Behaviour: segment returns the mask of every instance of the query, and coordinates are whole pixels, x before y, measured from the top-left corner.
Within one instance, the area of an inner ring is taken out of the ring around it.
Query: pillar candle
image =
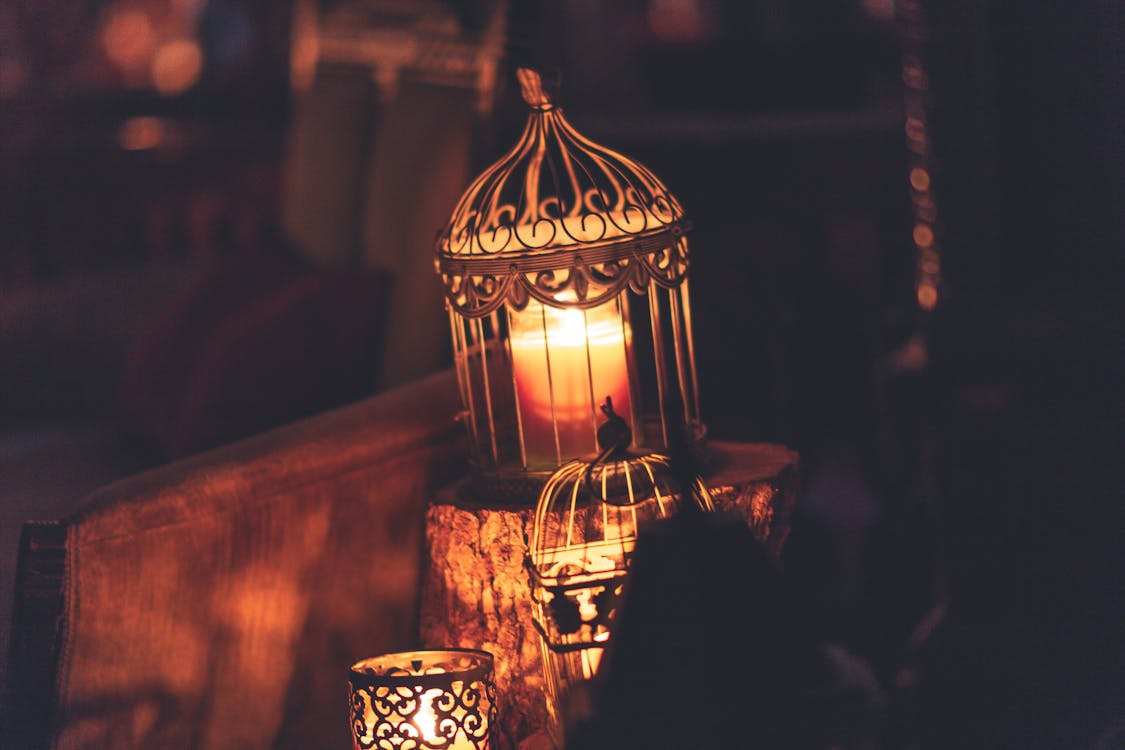
[[[632,337],[615,300],[590,310],[560,309],[532,302],[522,311],[512,313],[511,348],[528,468],[545,468],[597,450],[596,428],[604,420],[598,408],[609,395],[612,399],[615,411],[631,423],[628,351]]]

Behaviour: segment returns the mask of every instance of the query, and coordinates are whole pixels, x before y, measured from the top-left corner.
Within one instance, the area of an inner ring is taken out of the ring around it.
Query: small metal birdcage
[[[608,447],[594,459],[575,459],[552,474],[539,496],[526,563],[530,574],[533,623],[540,636],[548,708],[554,739],[560,746],[564,725],[582,701],[582,688],[597,672],[603,652],[612,635],[637,536],[646,525],[676,514],[686,501],[705,511],[714,510],[710,493],[698,477],[690,488],[683,488],[671,470],[671,461],[666,455],[620,450],[630,441],[627,426],[616,448]],[[616,416],[607,403],[611,426]]]
[[[531,499],[554,470],[572,458],[597,451],[598,405],[611,396],[644,449],[666,449],[670,432],[681,428],[693,443],[703,439],[687,279],[688,266],[687,221],[677,200],[651,171],[630,158],[589,141],[571,127],[533,70],[518,70],[523,97],[531,108],[526,128],[514,148],[484,172],[467,189],[437,241],[437,268],[444,282],[458,376],[471,445],[475,491],[494,499]]]

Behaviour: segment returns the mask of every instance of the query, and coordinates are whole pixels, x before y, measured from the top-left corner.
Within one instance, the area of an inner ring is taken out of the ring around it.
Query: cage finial
[[[517,73],[517,78],[520,84],[522,97],[527,104],[534,109],[550,109],[553,105],[551,98],[544,88],[542,78],[539,72],[529,68],[518,68]]]

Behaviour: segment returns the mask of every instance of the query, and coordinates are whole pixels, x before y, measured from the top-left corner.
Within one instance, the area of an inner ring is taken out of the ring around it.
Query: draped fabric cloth
[[[49,738],[58,750],[141,747],[226,749],[348,747],[346,668],[357,658],[415,646],[424,507],[430,492],[461,474],[464,465],[456,386],[447,372],[348,407],[108,486],[94,495],[79,514],[67,520],[64,621]]]

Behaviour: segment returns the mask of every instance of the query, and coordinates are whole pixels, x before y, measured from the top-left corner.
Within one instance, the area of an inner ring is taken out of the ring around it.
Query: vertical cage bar
[[[602,530],[602,538],[608,540],[609,527],[608,518],[608,503],[602,502],[597,503],[601,506],[603,523]],[[601,485],[601,499],[607,498],[607,476],[608,468],[604,463],[602,466]]]
[[[592,660],[589,653],[590,649],[581,649],[580,655],[583,678],[587,680],[592,679],[595,673],[595,671]]]
[[[629,499],[629,509],[631,512],[633,527],[632,537],[635,539],[639,534],[639,530],[636,507],[637,500],[633,486],[631,475],[628,462],[623,464],[625,472],[627,488]],[[623,538],[622,549],[622,558],[624,559],[626,552],[624,548],[624,540]]]
[[[598,427],[597,418],[598,402],[594,392],[592,368],[592,361],[590,349],[589,332],[587,312],[584,308],[582,311],[588,380],[591,410],[590,414],[593,434],[593,451],[599,450],[597,436]]]
[[[578,481],[574,481],[571,494],[569,514],[567,520],[566,547],[570,548],[572,544],[575,519],[575,515],[577,510],[577,498],[580,487],[582,483]]]
[[[458,384],[463,406],[467,400],[465,396],[465,386],[464,377],[462,372],[463,352],[459,344],[456,327],[457,325],[457,315],[453,309],[447,303],[446,308],[449,317],[450,329],[454,347],[454,361]]]
[[[690,431],[691,419],[688,395],[690,391],[690,384],[685,370],[681,326],[682,320],[681,316],[677,289],[669,289],[668,294],[673,334],[674,355],[676,362],[676,367],[683,412],[684,426]]]
[[[660,490],[659,485],[649,464],[646,462],[643,464],[654,490],[655,498],[657,502],[659,511],[659,517],[663,518],[667,517],[667,513],[665,509],[662,494]]]
[[[461,348],[465,355],[464,368],[468,398],[468,407],[471,419],[475,450],[478,461],[482,452],[479,435],[480,429],[477,412],[475,406],[475,395],[471,371],[472,352],[467,338],[466,329],[467,321],[458,320],[457,329]]]
[[[620,293],[616,299],[622,330],[622,336],[627,372],[630,397],[630,426],[633,432],[635,444],[644,444],[643,426],[638,419],[640,404],[639,382],[634,355],[632,349],[631,323],[629,319],[627,289]]]
[[[702,421],[699,398],[699,392],[693,336],[693,328],[689,298],[688,280],[686,277],[679,287],[682,301],[688,356],[691,379],[694,413],[696,421]]]
[[[546,359],[548,386],[550,398],[551,414],[556,451],[556,464],[561,464],[561,448],[555,404],[555,396],[553,384],[548,329],[546,321],[546,305],[541,304],[541,314],[542,328],[544,336],[544,347]]]
[[[665,360],[663,342],[663,333],[660,316],[659,303],[657,296],[656,283],[650,280],[648,287],[648,296],[658,390],[659,408],[663,444],[666,448],[668,444],[668,435],[667,420]]]
[[[514,396],[518,438],[520,457],[522,469],[526,471],[528,467],[522,413],[512,347],[512,333],[513,329],[511,308],[504,304],[507,318],[508,335],[505,337],[512,379],[513,396]]]
[[[463,339],[460,333],[462,324],[460,316],[450,306],[449,310],[451,331],[453,337],[455,352],[455,367],[463,405],[469,411],[469,435],[475,451],[478,447],[478,441],[470,382],[467,371],[467,354]]]
[[[487,358],[486,354],[487,350],[485,339],[484,327],[482,318],[475,318],[473,322],[476,328],[476,332],[474,345],[479,351],[487,417],[490,435],[490,444],[492,452],[494,466],[499,466],[499,456],[494,418]]]
[[[604,530],[603,535],[605,542],[615,542],[621,559],[623,560],[627,559],[627,541],[630,536],[635,537],[635,534],[628,534],[625,529],[624,518],[628,511],[628,509],[620,507],[614,507],[615,529],[615,535],[611,538],[608,524]]]
[[[556,688],[559,681],[559,675],[555,661],[556,657],[547,645],[545,640],[541,640],[541,654],[544,667],[544,675],[548,698],[547,703],[549,712],[551,716],[551,732],[556,735],[561,724],[561,716],[557,715],[557,710],[559,698]]]

